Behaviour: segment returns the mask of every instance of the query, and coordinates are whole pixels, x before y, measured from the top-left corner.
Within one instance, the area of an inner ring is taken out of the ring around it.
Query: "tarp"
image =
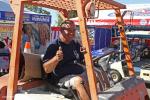
[[[47,23],[51,24],[51,16],[49,15],[47,15],[35,13],[26,9],[24,9],[24,22],[38,22]],[[15,20],[15,16],[9,4],[8,0],[0,0],[0,21],[14,21]]]
[[[91,48],[92,50],[96,50],[108,47],[110,47],[111,37],[111,33],[112,35],[111,29],[107,28],[92,27],[88,27],[88,35],[90,42]],[[58,37],[60,33],[60,27],[51,27],[50,39],[50,43],[51,42],[58,38]],[[76,32],[76,36],[75,41],[81,42],[80,37],[79,31],[77,28]]]
[[[124,11],[129,11],[128,14],[127,12],[123,18],[126,25],[150,25],[150,4],[135,4],[133,5],[129,4],[131,5],[126,5],[127,7],[127,9],[121,10],[122,14]],[[95,26],[104,25],[114,25],[116,24],[116,20],[115,11],[113,10],[101,10],[100,9],[98,18],[94,19],[88,19],[87,24],[88,25],[97,25]],[[77,26],[78,24],[78,18],[74,18],[70,19],[73,20],[76,24]],[[95,16],[96,17],[98,13],[98,12],[97,10]],[[131,16],[131,11],[133,12],[133,16]]]
[[[106,48],[110,47],[111,39],[112,36],[110,35],[112,34],[111,29],[101,28],[97,28],[96,27],[95,32],[94,38],[95,44],[94,50],[98,50],[104,48],[105,48],[108,47]]]

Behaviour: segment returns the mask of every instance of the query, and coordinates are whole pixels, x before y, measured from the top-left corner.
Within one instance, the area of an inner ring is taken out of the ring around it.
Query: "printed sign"
[[[24,14],[24,22],[36,22],[49,23],[50,25],[51,21],[51,16],[50,15],[46,15],[32,14]],[[15,16],[13,12],[8,12],[0,11],[0,20],[13,21],[15,20]]]

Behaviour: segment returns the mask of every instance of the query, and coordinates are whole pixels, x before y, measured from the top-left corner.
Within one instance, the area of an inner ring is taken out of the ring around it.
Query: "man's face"
[[[75,26],[67,25],[63,26],[61,28],[61,33],[62,35],[65,40],[65,41],[70,42],[75,36]]]

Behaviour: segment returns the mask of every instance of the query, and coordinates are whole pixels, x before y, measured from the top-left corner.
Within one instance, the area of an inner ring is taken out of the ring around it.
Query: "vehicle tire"
[[[113,68],[110,72],[112,78],[115,84],[116,83],[117,83],[121,81],[122,77],[120,73],[116,70],[113,70]]]

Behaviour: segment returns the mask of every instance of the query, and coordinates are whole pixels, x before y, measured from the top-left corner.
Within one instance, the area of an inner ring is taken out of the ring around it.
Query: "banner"
[[[51,24],[51,16],[50,15],[46,15],[34,14],[29,14],[25,13],[24,16],[24,22],[38,22],[47,23]],[[0,11],[0,20],[9,21],[14,21],[15,20],[15,16],[13,12],[10,12]]]

